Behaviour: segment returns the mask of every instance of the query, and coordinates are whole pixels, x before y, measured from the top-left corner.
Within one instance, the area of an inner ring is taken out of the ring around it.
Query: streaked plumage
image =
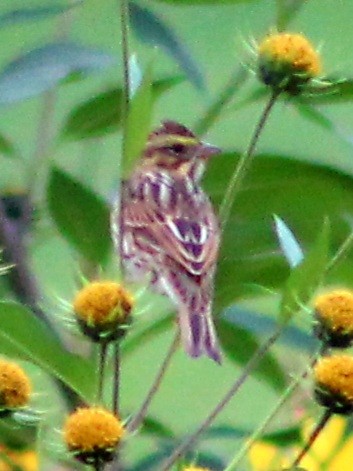
[[[123,183],[120,218],[118,208],[113,212],[112,219],[113,236],[127,273],[131,279],[137,281],[149,274],[151,275],[151,284],[155,290],[168,296],[178,309],[178,318],[183,345],[188,354],[195,358],[204,354],[219,362],[221,357],[211,315],[213,291],[213,281],[217,258],[220,234],[218,221],[208,197],[203,191],[199,184],[205,162],[210,155],[217,153],[219,149],[203,144],[185,127],[174,122],[168,121],[150,135],[142,158],[129,180]]]

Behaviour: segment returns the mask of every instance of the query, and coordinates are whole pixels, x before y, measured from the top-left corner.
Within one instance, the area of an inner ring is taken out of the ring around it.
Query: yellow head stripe
[[[162,135],[160,136],[153,136],[153,138],[147,143],[147,147],[156,147],[169,146],[175,144],[182,144],[188,146],[193,146],[199,144],[199,143],[198,139],[191,137],[182,136],[176,135]]]

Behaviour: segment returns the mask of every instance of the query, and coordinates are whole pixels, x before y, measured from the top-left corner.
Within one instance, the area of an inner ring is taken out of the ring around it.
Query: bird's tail
[[[211,302],[206,303],[200,298],[199,304],[196,299],[200,296],[194,295],[190,303],[179,307],[179,322],[181,333],[182,342],[185,350],[190,356],[195,358],[205,354],[216,362],[221,363],[221,354],[217,337],[211,313]]]

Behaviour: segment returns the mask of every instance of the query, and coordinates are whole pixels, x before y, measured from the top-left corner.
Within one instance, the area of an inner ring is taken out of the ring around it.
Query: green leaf
[[[36,21],[59,15],[78,5],[83,2],[78,1],[70,4],[59,3],[55,4],[49,4],[36,7],[31,7],[20,9],[12,10],[0,15],[0,28],[20,23],[31,21]]]
[[[168,427],[156,419],[149,416],[144,419],[143,424],[141,428],[140,433],[151,435],[159,438],[166,439],[174,438],[175,436],[174,432]]]
[[[338,171],[311,164],[298,161],[292,156],[257,155],[251,169],[231,211],[230,219],[222,235],[222,241],[215,284],[215,311],[220,312],[226,307],[233,304],[239,296],[254,295],[254,288],[275,290],[283,286],[289,275],[289,268],[279,248],[273,229],[272,214],[279,214],[294,231],[306,251],[313,243],[313,238],[325,217],[328,217],[332,225],[332,247],[333,253],[347,236],[348,228],[346,214],[353,214],[353,182],[352,178]],[[224,196],[225,190],[239,158],[240,153],[230,153],[213,157],[209,164],[203,185],[217,209]],[[339,264],[330,276],[338,277],[342,283],[353,284],[353,274],[351,267],[353,260],[353,252],[350,252]]]
[[[61,82],[76,74],[86,74],[93,71],[101,70],[113,64],[114,60],[113,56],[102,51],[72,43],[51,43],[31,51],[10,63],[5,68],[0,74],[0,104],[8,104],[23,100],[35,96],[56,86]]]
[[[259,344],[252,335],[229,320],[222,318],[217,322],[217,331],[222,347],[228,358],[242,365],[247,363],[258,348]],[[253,374],[263,381],[267,382],[270,386],[276,390],[281,391],[286,387],[286,380],[282,369],[274,356],[270,353],[266,353],[263,358],[258,368],[254,370]]]
[[[333,122],[311,104],[304,101],[296,100],[295,103],[295,107],[303,117],[309,120],[318,125],[324,129],[333,132],[339,136],[340,134],[337,129]]]
[[[0,302],[1,323],[0,324],[0,353],[2,354],[32,362],[39,366],[48,373],[58,378],[74,390],[83,398],[90,401],[94,395],[96,383],[96,375],[94,365],[84,359],[65,350],[47,326],[22,305],[10,302]]]
[[[162,19],[155,15],[152,11],[133,2],[129,3],[131,25],[136,34],[142,42],[160,47],[170,56],[171,56],[184,72],[189,79],[196,87],[201,89],[205,88],[204,79],[202,74],[198,65],[191,56],[185,46],[170,27],[165,24]]]
[[[302,305],[304,305],[309,301],[313,294],[320,284],[323,278],[324,272],[327,265],[329,253],[329,227],[327,222],[325,222],[319,234],[316,242],[302,262],[296,267],[292,271],[286,283],[282,297],[280,315],[280,321],[284,323],[288,322],[295,313],[300,310]]]
[[[275,228],[276,232],[279,242],[281,248],[290,266],[293,267],[297,266],[303,259],[304,255],[300,245],[292,232],[282,219],[275,215],[274,214]]]
[[[134,166],[136,159],[140,157],[141,152],[145,145],[150,129],[152,114],[152,87],[151,78],[152,72],[150,66],[146,71],[142,82],[140,86],[137,90],[130,103],[126,126],[126,133],[124,137],[124,154],[122,164],[122,176],[127,178]]]
[[[89,260],[95,263],[101,264],[105,263],[110,252],[111,246],[109,219],[109,209],[106,203],[93,192],[65,172],[55,167],[51,171],[47,193],[49,209],[51,215],[62,235],[85,257]]]
[[[123,95],[121,87],[115,89],[103,92],[97,95],[93,98],[80,105],[71,112],[64,126],[62,133],[63,138],[76,139],[81,139],[99,137],[118,131],[121,125],[121,110]],[[153,101],[157,100],[163,93],[185,80],[180,76],[173,76],[154,81],[152,85],[152,97]]]
[[[278,322],[276,318],[263,313],[254,312],[235,305],[233,305],[226,309],[221,315],[221,317],[242,329],[244,329],[248,332],[262,338],[270,335],[276,330]],[[289,325],[284,328],[282,333],[277,342],[277,343],[297,350],[310,355],[317,349],[318,341],[312,335],[293,325]]]

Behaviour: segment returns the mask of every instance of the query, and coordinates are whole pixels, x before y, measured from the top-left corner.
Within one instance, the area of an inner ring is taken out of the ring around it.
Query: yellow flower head
[[[183,471],[212,471],[208,469],[210,468],[198,467],[192,466],[188,466],[183,468]]]
[[[0,471],[10,471],[14,470],[13,465],[19,467],[23,471],[38,471],[39,467],[38,456],[36,452],[32,450],[25,450],[17,451],[13,450],[0,446],[0,452],[6,456],[7,460],[0,458]]]
[[[72,304],[80,326],[84,333],[89,336],[95,341],[100,341],[103,337],[104,341],[116,339],[125,332],[124,328],[129,322],[129,318],[133,305],[133,299],[129,292],[121,285],[117,283],[108,281],[102,281],[98,282],[92,282],[78,292]]]
[[[0,408],[4,411],[9,411],[9,410],[23,407],[28,404],[31,392],[31,384],[27,375],[20,366],[15,363],[4,360],[0,360]]]
[[[335,355],[323,358],[319,360],[314,368],[315,392],[316,397],[320,404],[328,408],[333,412],[343,414],[351,413],[353,410],[353,357],[346,355]]]
[[[275,89],[285,91],[294,95],[300,93],[301,87],[306,84],[309,80],[316,77],[320,74],[322,66],[320,57],[308,40],[302,34],[285,33],[269,34],[258,46],[258,69],[260,79],[267,85]]]
[[[318,296],[314,301],[315,314],[318,324],[315,331],[319,338],[332,347],[338,347],[342,348],[347,347],[352,343],[353,339],[353,292],[348,290],[337,290]]]
[[[100,407],[91,407],[87,408],[79,408],[67,418],[64,428],[64,438],[67,448],[74,453],[75,458],[87,464],[105,463],[112,460],[114,456],[114,451],[125,433],[124,428],[120,420],[110,412]]]

